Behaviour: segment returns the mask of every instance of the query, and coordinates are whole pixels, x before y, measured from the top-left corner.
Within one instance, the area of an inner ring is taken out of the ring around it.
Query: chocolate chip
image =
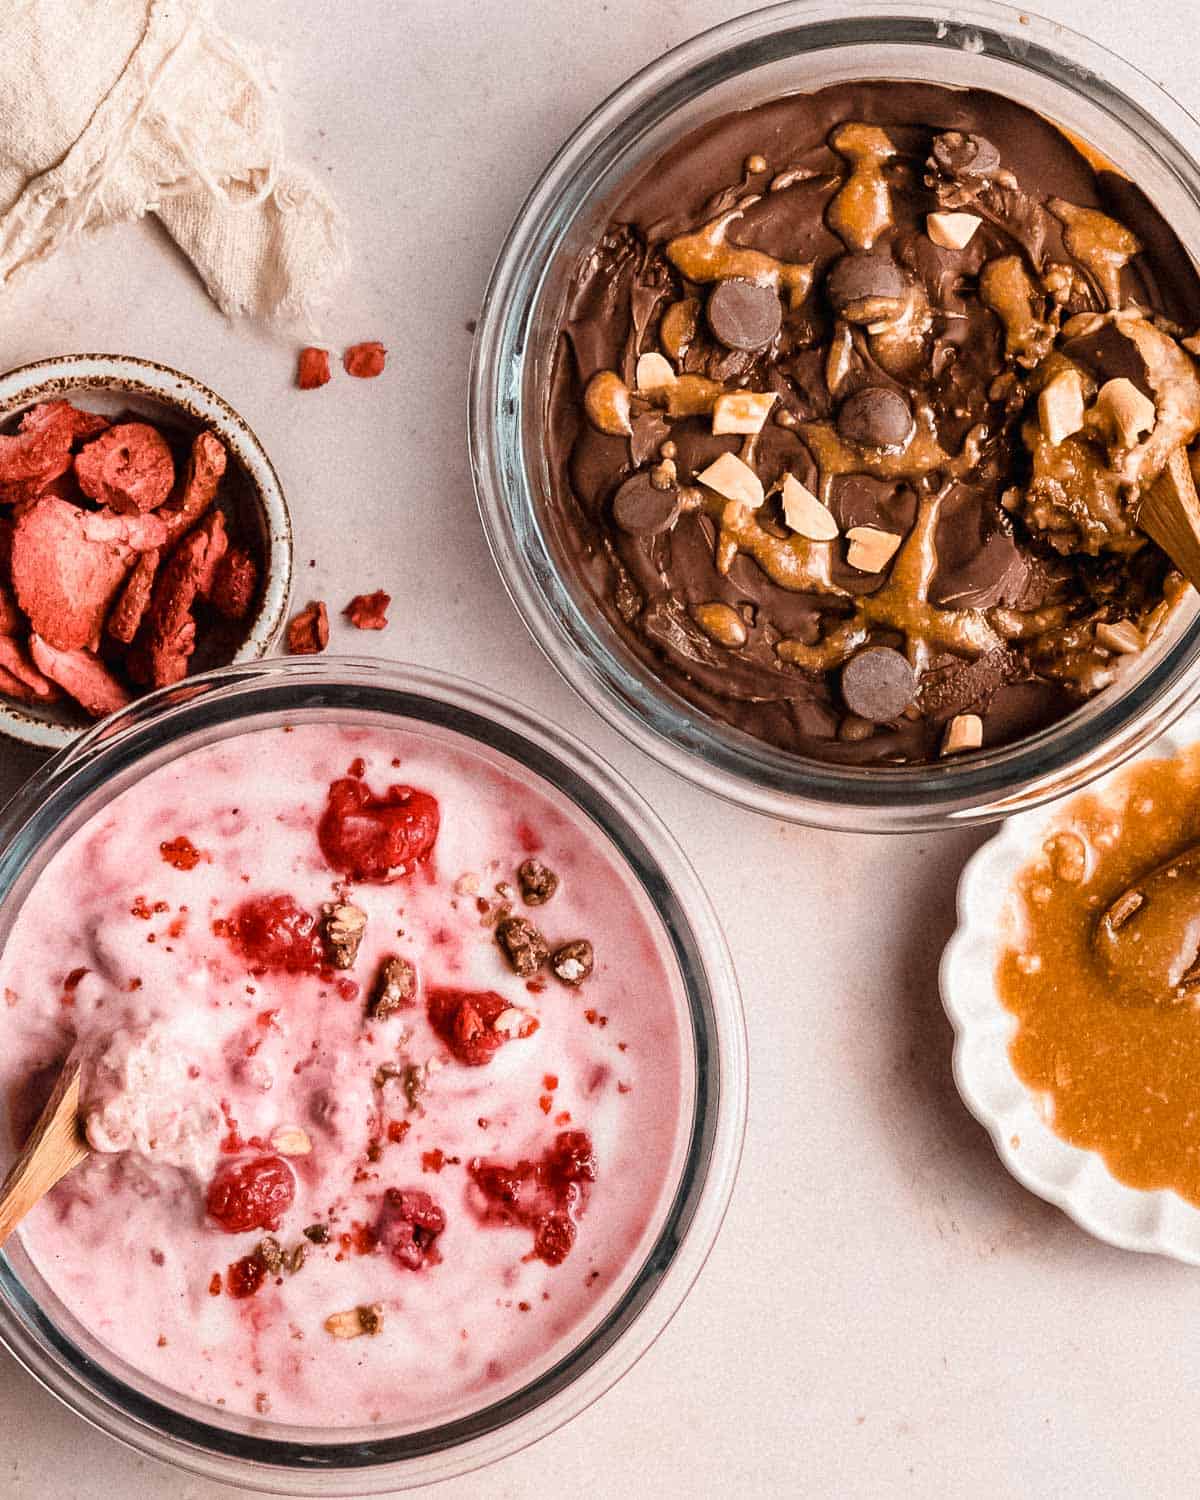
[[[556,873],[539,860],[531,858],[523,862],[518,869],[517,876],[521,887],[522,899],[529,905],[542,905],[549,901],[557,891],[559,884],[559,878]]]
[[[847,398],[839,410],[836,423],[838,433],[846,441],[859,446],[886,449],[901,449],[908,441],[914,431],[914,419],[908,403],[902,395],[888,387],[864,387]]]
[[[886,647],[869,647],[860,651],[848,661],[841,671],[841,692],[847,707],[861,719],[876,723],[888,722],[898,717],[912,702],[915,694],[915,674],[907,659],[897,650]]]
[[[878,299],[894,300],[903,298],[908,288],[907,278],[901,268],[886,255],[878,253],[845,254],[834,265],[826,280],[826,293],[834,311],[843,317],[850,317],[857,304]],[[863,312],[863,320],[870,320],[875,315]]]
[[[661,490],[654,485],[648,472],[641,471],[634,474],[621,485],[612,502],[613,518],[622,530],[634,535],[654,535],[669,529],[678,517],[680,506],[680,493],[674,485]]]
[[[581,986],[594,969],[594,951],[590,941],[581,938],[562,945],[553,954],[551,960],[551,970],[560,981],[572,987]]]
[[[782,308],[777,292],[770,286],[735,278],[718,282],[707,302],[707,319],[714,335],[726,348],[745,351],[757,350],[769,343],[779,331],[782,323]]]
[[[949,177],[982,179],[992,176],[1000,167],[999,151],[992,142],[983,136],[957,131],[948,131],[935,136],[932,147],[932,162]]]
[[[543,936],[526,917],[508,917],[498,924],[495,933],[496,940],[516,974],[524,978],[532,978],[551,955]]]

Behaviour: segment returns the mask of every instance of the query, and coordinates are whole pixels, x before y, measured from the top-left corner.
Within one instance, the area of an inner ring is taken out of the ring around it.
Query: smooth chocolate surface
[[[1061,717],[1109,682],[1148,642],[1183,589],[1166,558],[1136,527],[1138,500],[1171,456],[1200,432],[1200,384],[1184,340],[1200,320],[1200,283],[1186,251],[1134,182],[1094,166],[1052,123],[1000,96],[917,84],[866,82],[788,98],[715,120],[679,142],[619,195],[607,231],[576,269],[547,402],[556,527],[563,565],[576,571],[624,641],[694,707],[794,753],[853,763],[895,763],[935,759],[956,714],[979,715],[985,746],[1011,741]],[[783,508],[787,476],[828,508],[839,532],[831,541],[805,535],[804,507]],[[881,647],[904,658],[913,676],[907,702],[894,658],[854,659]]]

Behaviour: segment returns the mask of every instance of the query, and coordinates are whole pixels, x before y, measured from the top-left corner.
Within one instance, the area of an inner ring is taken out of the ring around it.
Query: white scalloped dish
[[[988,1130],[1005,1167],[1028,1189],[1061,1208],[1091,1235],[1122,1248],[1161,1254],[1200,1265],[1200,1208],[1170,1190],[1145,1191],[1117,1180],[1097,1151],[1080,1148],[1055,1133],[1046,1120],[1045,1101],[1016,1074],[1010,1056],[1010,1043],[1018,1027],[1018,1017],[1003,1004],[996,980],[997,963],[1018,930],[1014,897],[1017,877],[1055,831],[1069,820],[1074,798],[1011,819],[968,862],[957,889],[959,925],[944,954],[939,978],[943,1003],[955,1032],[954,1073],[957,1089],[968,1109]],[[1200,716],[1193,712],[1136,759],[1092,786],[1087,796],[1101,795],[1134,766],[1153,759],[1171,758],[1200,740]]]

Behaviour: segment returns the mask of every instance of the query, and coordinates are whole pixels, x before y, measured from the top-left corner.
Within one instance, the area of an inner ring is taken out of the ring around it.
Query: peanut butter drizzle
[[[1074,798],[1061,810],[1039,855],[1018,875],[1013,896],[1013,940],[999,960],[996,978],[1002,1001],[1019,1021],[1009,1052],[1015,1069],[1028,1088],[1045,1096],[1053,1111],[1051,1125],[1058,1135],[1082,1148],[1097,1150],[1118,1179],[1142,1190],[1171,1188],[1190,1201],[1200,1204],[1200,1004],[1188,977],[1200,932],[1200,888],[1195,847],[1200,838],[1200,746],[1174,759],[1149,761],[1124,772],[1105,792]]]
[[[882,170],[883,164],[895,155],[895,147],[885,132],[877,127],[852,122],[840,126],[830,137],[831,148],[850,163],[850,171],[843,185],[831,201],[826,212],[826,221],[830,230],[841,238],[848,250],[869,250],[893,222],[890,191]]]
[[[1020,257],[1013,255],[990,260],[982,267],[979,278],[980,299],[997,314],[1004,328],[1007,355],[1026,368],[1036,365],[1051,349],[1054,339],[1054,328],[1035,313],[1034,308],[1042,299],[1042,294],[1034,284]]]
[[[925,338],[932,326],[932,314],[923,289],[915,284],[908,291],[900,311],[896,316],[875,321],[867,326],[866,333],[872,357],[885,371],[896,377],[904,377],[925,359]]]
[[[1064,242],[1069,253],[1092,273],[1111,310],[1121,307],[1120,272],[1131,258],[1142,251],[1141,241],[1129,229],[1098,210],[1081,207],[1059,198],[1051,198],[1047,206],[1065,227]]]
[[[900,451],[858,448],[846,444],[829,421],[814,421],[800,424],[799,432],[817,465],[819,473],[819,496],[827,505],[832,495],[832,479],[849,474],[866,474],[878,478],[916,480],[934,471],[942,471],[953,477],[962,477],[978,464],[981,444],[987,429],[978,425],[968,433],[959,456],[950,456],[942,447],[936,436],[932,414],[927,406],[917,409],[915,430],[907,445]]]
[[[1109,321],[1134,344],[1143,361],[1156,409],[1155,425],[1148,435],[1133,448],[1110,450],[1110,463],[1122,483],[1146,486],[1158,476],[1177,447],[1189,445],[1200,431],[1200,383],[1193,360],[1174,340],[1136,312],[1126,311],[1097,316],[1100,323]],[[1073,318],[1064,331],[1069,336],[1078,320]]]
[[[666,254],[681,275],[691,282],[704,283],[732,278],[739,278],[773,286],[789,293],[790,305],[795,308],[801,304],[811,288],[815,263],[785,263],[763,252],[728,244],[727,230],[758,198],[750,197],[738,206],[719,215],[694,232],[678,236],[667,243]]]
[[[709,512],[718,519],[719,527],[716,549],[716,567],[723,576],[728,574],[739,551],[751,557],[776,584],[792,591],[845,597],[846,591],[832,581],[833,543],[812,541],[796,534],[783,538],[774,536],[760,525],[754,511],[739,501],[722,501],[716,496]]]
[[[775,649],[782,660],[810,671],[834,670],[868,638],[872,629],[885,628],[904,634],[908,659],[919,672],[938,654],[947,652],[973,659],[1003,644],[982,611],[948,609],[931,604],[927,596],[938,566],[935,538],[939,513],[946,490],[921,501],[914,526],[896,554],[888,578],[877,592],[858,598],[853,616],[838,626],[814,646],[795,640],[782,640]]]

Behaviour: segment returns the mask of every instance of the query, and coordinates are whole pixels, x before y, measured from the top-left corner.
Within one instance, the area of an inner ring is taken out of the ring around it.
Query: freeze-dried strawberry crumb
[[[310,346],[300,349],[298,357],[296,380],[297,386],[303,390],[319,388],[330,381],[331,375],[329,351],[323,348]]]
[[[382,590],[367,594],[356,595],[345,608],[344,613],[355,628],[362,630],[384,630],[388,623],[386,612],[391,602],[391,596]]]
[[[265,1155],[234,1163],[227,1163],[220,1167],[209,1185],[206,1200],[207,1214],[227,1233],[242,1233],[258,1229],[274,1230],[293,1201],[295,1182],[291,1169],[283,1159],[275,1155]]]
[[[343,355],[343,364],[348,374],[357,378],[375,378],[384,371],[386,360],[386,349],[382,343],[375,341],[356,344],[346,349]]]
[[[220,1296],[222,1289],[222,1278],[220,1272],[214,1272],[210,1280],[208,1291],[210,1296]]]
[[[322,601],[312,601],[291,620],[287,629],[287,649],[290,654],[317,654],[325,650],[329,641],[329,625],[326,604]]]

